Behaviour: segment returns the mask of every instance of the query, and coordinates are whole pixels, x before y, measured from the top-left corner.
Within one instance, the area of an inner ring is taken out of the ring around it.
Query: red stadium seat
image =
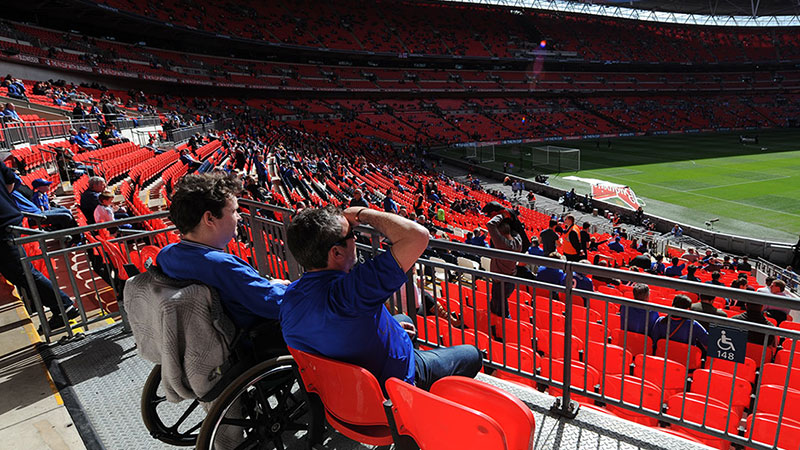
[[[750,396],[752,392],[752,385],[746,380],[738,377],[734,379],[733,375],[723,372],[711,372],[707,369],[697,369],[692,374],[691,392],[719,400],[724,403],[729,405],[741,416],[744,410],[750,403]]]
[[[590,366],[594,368],[600,373],[604,373],[610,375],[625,373],[629,373],[633,360],[633,355],[629,352],[616,345],[600,343],[601,342],[588,341],[586,345],[584,356],[584,361]]]
[[[431,388],[432,393],[459,403],[465,406],[485,413],[500,423],[504,431],[509,449],[527,449],[532,448],[532,441],[535,428],[535,422],[531,410],[517,398],[502,390],[473,379],[455,376],[439,379]],[[468,445],[460,448],[468,448],[473,446]]]
[[[724,405],[710,402],[706,404],[703,399],[691,394],[685,397],[678,394],[667,399],[667,411],[665,415],[691,423],[698,426],[702,426],[720,432],[726,432],[736,436],[740,417]],[[729,450],[730,442],[724,439],[712,437],[706,434],[673,424],[672,429],[676,430],[689,435],[709,446],[721,450]]]
[[[725,372],[734,375],[738,378],[742,378],[751,383],[755,382],[756,372],[756,363],[750,358],[745,358],[745,363],[737,363],[727,360],[708,357],[702,367],[710,369],[714,372]]]
[[[622,402],[635,409],[643,409],[655,414],[660,413],[662,390],[655,384],[629,375],[624,377],[620,375],[607,375],[603,380],[603,384],[600,391],[606,398]],[[609,402],[605,407],[619,417],[638,423],[650,426],[657,426],[659,420],[632,411]]]
[[[684,343],[673,341],[669,341],[668,352],[665,338],[661,339],[656,342],[656,356],[665,356],[669,359],[677,362],[686,365],[688,360],[688,366],[691,371],[702,366],[702,350],[698,347],[688,345]]]
[[[780,449],[792,449],[798,446],[800,439],[800,422],[781,417],[777,415],[759,413],[748,417],[745,437],[763,445],[771,446],[775,446]],[[780,423],[780,431],[776,438],[779,421]]]
[[[297,363],[306,391],[317,395],[323,406],[329,424],[342,434],[356,441],[372,445],[390,445],[393,440],[383,405],[384,397],[377,379],[367,370],[357,366],[289,348],[291,354]]]
[[[665,398],[683,391],[687,375],[686,367],[682,364],[656,356],[635,355],[634,360],[634,374],[635,376],[651,382],[658,386],[661,386],[665,393]]]

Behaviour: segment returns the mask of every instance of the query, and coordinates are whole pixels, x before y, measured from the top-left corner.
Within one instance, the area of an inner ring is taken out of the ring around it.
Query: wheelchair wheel
[[[176,404],[167,402],[163,391],[159,390],[161,379],[161,365],[154,366],[145,383],[141,399],[141,410],[143,422],[152,437],[168,444],[178,446],[192,446],[196,443],[198,432],[205,415],[197,400],[180,402]]]
[[[297,375],[296,366],[292,357],[287,355],[262,362],[240,376],[227,387],[213,404],[200,430],[197,442],[197,450],[250,449],[276,449],[297,448],[301,432],[310,430],[310,407]]]

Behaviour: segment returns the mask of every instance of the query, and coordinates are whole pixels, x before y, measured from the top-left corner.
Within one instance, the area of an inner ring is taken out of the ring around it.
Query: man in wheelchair
[[[238,212],[237,196],[243,191],[241,180],[217,173],[202,175],[187,175],[177,183],[170,208],[170,218],[182,235],[181,242],[167,246],[160,251],[157,258],[157,265],[167,276],[179,280],[194,280],[215,288],[225,311],[238,329],[251,329],[255,324],[265,321],[277,321],[281,299],[289,282],[285,280],[268,280],[260,276],[256,270],[240,258],[224,251],[229,242],[236,237],[237,225],[241,218]]]
[[[143,389],[142,415],[153,437],[174,445],[194,445],[196,440],[198,448],[232,448],[243,439],[281,440],[280,434],[290,425],[298,427],[296,416],[276,415],[273,419],[257,418],[265,406],[257,403],[280,397],[280,407],[302,409],[302,399],[288,400],[296,395],[294,367],[284,361],[288,354],[277,319],[280,303],[288,282],[283,280],[267,280],[242,259],[222,251],[236,234],[239,217],[236,197],[242,190],[240,180],[217,173],[202,175],[187,175],[177,183],[170,210],[170,218],[181,233],[182,241],[163,247],[156,259],[156,266],[128,281],[125,287],[124,302],[140,356],[157,364]],[[192,410],[199,400],[209,412],[202,426],[185,427],[183,423],[190,414],[183,414],[177,424],[164,424],[158,409],[164,399],[174,402],[193,400]],[[253,423],[270,423],[266,430],[279,429],[271,434],[255,426],[233,427],[221,432],[218,417],[253,417]],[[220,442],[221,437],[233,443],[229,445]]]
[[[384,305],[384,301],[408,281],[406,274],[427,247],[429,235],[426,229],[414,222],[397,215],[360,207],[349,207],[344,212],[330,206],[324,208],[303,210],[292,220],[287,233],[287,243],[294,256],[307,271],[287,289],[280,310],[281,326],[285,340],[289,347],[358,365],[370,371],[382,385],[389,377],[396,377],[426,390],[438,379],[451,375],[474,377],[482,366],[482,354],[475,346],[465,345],[423,351],[415,350],[408,334],[415,334],[414,325],[407,316],[392,316]],[[356,247],[353,228],[361,223],[371,225],[392,243],[391,249],[357,266]]]

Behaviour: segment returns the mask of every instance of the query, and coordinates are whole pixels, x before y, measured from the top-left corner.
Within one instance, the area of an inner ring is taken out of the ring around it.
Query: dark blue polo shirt
[[[357,365],[370,371],[383,384],[389,377],[396,377],[410,383],[414,383],[415,369],[413,346],[407,333],[384,306],[384,301],[406,283],[407,277],[390,252],[385,252],[371,260],[355,266],[349,273],[331,270],[308,272],[288,287],[280,308],[281,326],[286,344],[293,348]]]

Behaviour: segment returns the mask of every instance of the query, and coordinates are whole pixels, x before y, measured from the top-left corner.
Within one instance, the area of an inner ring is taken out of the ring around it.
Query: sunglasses
[[[336,246],[346,246],[348,240],[354,238],[355,234],[353,229],[349,229],[351,230],[343,237],[332,244],[331,243],[331,247]]]

